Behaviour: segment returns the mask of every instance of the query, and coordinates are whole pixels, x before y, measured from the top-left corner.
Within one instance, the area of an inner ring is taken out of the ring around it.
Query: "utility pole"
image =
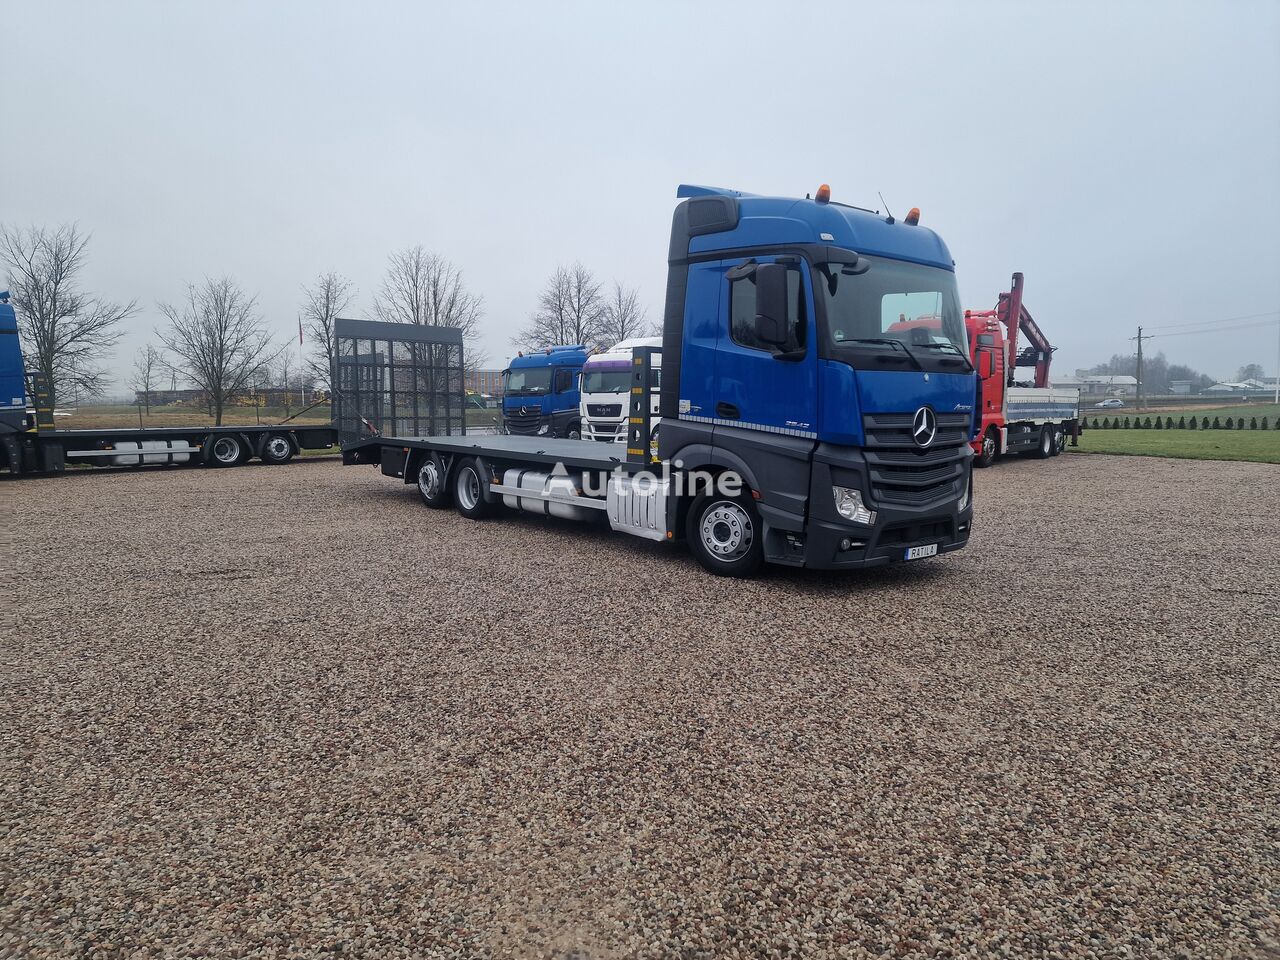
[[[1143,403],[1143,354],[1142,343],[1144,338],[1142,325],[1137,327],[1137,336],[1130,339],[1137,341],[1137,369],[1136,373],[1137,387],[1137,397],[1136,401],[1137,409],[1142,409]],[[1144,339],[1150,339],[1149,335]]]
[[[1275,378],[1274,383],[1275,390],[1274,397],[1274,403],[1280,406],[1280,320],[1277,321],[1277,366],[1274,373]]]

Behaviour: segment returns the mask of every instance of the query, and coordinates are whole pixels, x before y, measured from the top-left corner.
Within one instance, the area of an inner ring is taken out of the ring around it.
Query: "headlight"
[[[862,501],[861,491],[857,489],[838,486],[833,486],[833,492],[836,510],[839,515],[853,522],[868,525],[874,524],[876,517],[876,512],[867,508]]]
[[[970,499],[972,484],[972,475],[971,473],[957,506],[958,511],[962,511],[968,507]]]
[[[544,424],[537,431],[538,435],[546,435],[548,431],[548,425]]]

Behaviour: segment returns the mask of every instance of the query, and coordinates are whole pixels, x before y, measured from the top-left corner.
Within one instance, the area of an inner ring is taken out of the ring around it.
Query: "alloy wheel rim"
[[[239,446],[233,439],[224,437],[218,440],[214,447],[214,456],[219,462],[227,464],[235,462],[238,458],[239,454]]]
[[[418,480],[419,489],[424,496],[433,497],[437,495],[440,487],[440,479],[434,461],[428,461],[420,470]]]
[[[754,539],[754,531],[751,519],[745,510],[738,504],[728,501],[719,501],[704,512],[699,529],[700,539],[710,555],[721,561],[728,562],[738,559],[750,550]]]
[[[480,492],[479,479],[474,470],[470,468],[465,468],[460,476],[459,489],[459,498],[464,508],[471,511],[479,502]]]

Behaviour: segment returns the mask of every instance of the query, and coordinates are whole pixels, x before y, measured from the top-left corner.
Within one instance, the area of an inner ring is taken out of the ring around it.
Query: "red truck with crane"
[[[1011,290],[1000,294],[995,310],[965,312],[965,322],[973,365],[978,370],[981,427],[973,443],[976,465],[988,466],[1001,454],[1018,452],[1044,458],[1055,456],[1064,449],[1068,435],[1074,440],[1079,436],[1079,389],[1050,387],[1049,372],[1054,349],[1023,303],[1023,273],[1017,272],[1012,275]],[[1034,368],[1030,382],[1018,379],[1018,368]],[[1019,349],[1019,334],[1024,336],[1027,344]]]
[[[989,466],[1002,454],[1017,453],[1043,458],[1055,456],[1065,448],[1067,437],[1078,438],[1080,418],[1078,388],[1051,388],[1048,375],[1054,349],[1023,303],[1023,273],[1013,273],[1010,290],[1001,294],[993,310],[965,310],[965,324],[971,361],[978,374],[977,404],[982,420],[972,442],[977,466]],[[893,332],[920,331],[911,335],[926,337],[941,324],[937,316],[923,316],[909,320],[904,318],[889,328]],[[1034,368],[1031,378],[1018,379],[1019,368]],[[1019,348],[1019,336],[1025,337],[1026,345]]]

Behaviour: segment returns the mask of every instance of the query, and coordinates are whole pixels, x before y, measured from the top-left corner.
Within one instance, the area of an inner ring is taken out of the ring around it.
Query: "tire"
[[[497,505],[486,501],[484,495],[485,486],[484,473],[475,458],[468,458],[461,461],[455,468],[450,484],[453,494],[453,499],[458,513],[469,519],[478,520],[493,515]]]
[[[418,470],[417,484],[420,495],[425,505],[437,509],[449,506],[452,501],[451,493],[448,487],[447,473],[438,454],[432,453],[424,459]]]
[[[994,427],[989,427],[983,435],[982,440],[982,450],[975,459],[975,465],[981,467],[987,467],[994,463],[998,456],[999,451],[998,430]]]
[[[233,434],[224,434],[215,437],[210,444],[209,457],[209,464],[218,467],[230,467],[239,465],[245,457],[245,446],[239,437]]]
[[[1044,426],[1041,430],[1038,443],[1033,455],[1039,459],[1045,459],[1053,455],[1052,453],[1054,445],[1053,432],[1048,426]]]
[[[280,464],[287,463],[294,455],[293,445],[289,437],[285,434],[271,434],[264,441],[260,458],[266,464]]]
[[[716,575],[745,578],[754,575],[763,564],[763,525],[750,495],[729,497],[713,492],[699,495],[692,504],[688,515],[686,533],[691,551],[705,570]]]
[[[1056,457],[1060,454],[1065,445],[1064,441],[1065,435],[1063,430],[1059,428],[1055,428],[1052,432],[1052,442],[1050,456]]]
[[[569,439],[581,439],[582,435],[581,424],[576,421],[571,423],[565,433],[565,437]]]

